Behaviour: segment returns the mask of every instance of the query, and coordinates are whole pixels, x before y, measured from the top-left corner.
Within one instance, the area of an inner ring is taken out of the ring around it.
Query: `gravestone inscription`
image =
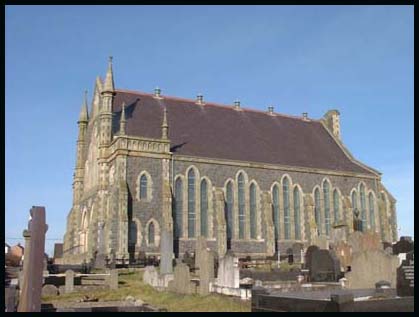
[[[312,266],[308,267],[310,276],[310,280],[314,282],[336,282],[340,277],[340,261],[332,251],[326,250],[320,249],[322,250],[315,250],[312,254],[311,265]]]
[[[414,250],[406,254],[406,260],[402,261],[401,266],[397,270],[397,295],[402,297],[403,296],[414,296]]]

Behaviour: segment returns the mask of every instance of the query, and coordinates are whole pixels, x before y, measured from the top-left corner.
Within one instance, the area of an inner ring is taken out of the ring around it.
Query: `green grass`
[[[42,301],[52,303],[74,302],[86,295],[90,297],[96,297],[103,301],[113,301],[124,300],[127,296],[131,296],[137,299],[140,299],[146,303],[159,308],[165,308],[169,311],[188,311],[192,312],[209,311],[213,312],[222,311],[236,311],[241,312],[250,311],[251,305],[250,301],[244,301],[239,299],[216,294],[212,294],[205,296],[197,295],[185,295],[168,292],[159,292],[150,286],[143,283],[142,278],[143,272],[135,271],[137,272],[120,271],[119,276],[119,286],[118,290],[102,290],[77,292],[55,296],[42,297]]]

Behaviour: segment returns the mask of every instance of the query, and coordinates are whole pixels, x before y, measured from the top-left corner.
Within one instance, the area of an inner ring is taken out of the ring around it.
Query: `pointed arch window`
[[[300,192],[297,186],[294,189],[293,195],[294,203],[294,214],[295,234],[295,239],[297,240],[301,240],[300,220]]]
[[[372,230],[375,230],[375,201],[374,197],[372,193],[369,193],[369,211],[370,223]]]
[[[328,235],[329,235],[330,231],[330,194],[329,183],[326,181],[325,180],[323,184],[324,202],[324,212],[325,230],[325,234]]]
[[[190,169],[188,173],[188,237],[192,238],[195,237],[195,174],[193,169]]]
[[[253,182],[250,187],[250,238],[252,239],[256,239],[256,212],[257,208],[256,203],[256,186]]]
[[[200,190],[201,206],[201,212],[200,219],[201,223],[200,229],[201,227],[201,235],[207,238],[208,234],[208,197],[207,182],[204,178],[201,182]]]
[[[154,222],[150,222],[148,229],[148,241],[150,246],[153,246],[155,243],[155,229]]]
[[[175,203],[174,214],[173,218],[175,223],[174,224],[174,237],[178,239],[182,236],[183,230],[182,232],[182,227],[183,199],[183,183],[181,178],[178,178],[175,183]]]
[[[367,226],[366,219],[366,207],[365,192],[365,188],[363,184],[361,184],[360,187],[360,193],[361,213],[362,227],[362,231],[366,231]]]
[[[278,240],[279,238],[279,189],[277,185],[274,185],[273,189],[272,190],[273,214],[273,218],[275,234],[275,240]]]
[[[289,189],[289,181],[287,177],[286,176],[283,180],[283,193],[284,213],[284,229],[285,239],[290,239],[290,218]]]
[[[144,173],[140,178],[140,199],[146,199],[148,198],[147,191],[148,182],[147,177]]]
[[[334,215],[335,223],[338,223],[340,221],[339,214],[339,194],[337,190],[335,189],[333,193],[333,199]]]
[[[245,221],[245,182],[244,177],[242,173],[240,173],[238,177],[238,197],[239,217],[239,239],[244,239]]]
[[[318,235],[322,234],[322,228],[320,218],[320,209],[321,211],[320,204],[320,192],[318,188],[316,188],[315,191],[314,195],[315,201],[315,220],[317,228],[317,231]]]
[[[233,205],[234,201],[233,192],[233,185],[231,181],[229,181],[226,186],[226,217],[225,217],[227,221],[227,239],[232,239],[233,225]]]

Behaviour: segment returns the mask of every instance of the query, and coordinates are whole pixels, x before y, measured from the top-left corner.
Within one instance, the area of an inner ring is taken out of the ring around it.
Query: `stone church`
[[[173,257],[193,252],[198,237],[205,237],[208,246],[221,257],[229,249],[239,256],[263,257],[272,256],[279,250],[281,254],[297,243],[307,247],[320,237],[333,241],[335,227],[343,228],[349,234],[354,231],[376,231],[384,242],[395,242],[397,238],[396,201],[382,184],[380,172],[356,160],[342,142],[339,110],[330,110],[320,119],[309,118],[305,112],[301,117],[276,113],[272,106],[265,111],[243,108],[237,100],[231,106],[208,102],[199,94],[195,100],[166,96],[157,88],[151,93],[115,89],[111,57],[105,80],[97,78],[90,110],[85,96],[78,122],[77,154],[73,185],[73,205],[67,217],[67,225],[64,237],[64,258],[67,263],[77,263],[94,258],[97,254],[112,255],[117,259],[136,259],[141,251],[149,255]]]

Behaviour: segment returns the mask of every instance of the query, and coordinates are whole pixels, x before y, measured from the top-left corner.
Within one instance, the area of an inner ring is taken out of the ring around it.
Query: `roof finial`
[[[103,90],[105,92],[114,92],[114,83],[113,76],[112,59],[113,59],[111,55],[109,58],[108,67],[107,71],[104,85]]]
[[[88,109],[87,94],[87,90],[85,90],[84,95],[83,102],[79,117],[79,122],[87,122],[88,120]]]
[[[163,112],[163,116],[162,129],[162,139],[168,139],[168,128],[169,128],[167,120],[167,109],[165,106]]]
[[[120,121],[120,135],[125,135],[126,118],[125,115],[125,102],[123,102],[122,105],[122,109]]]

